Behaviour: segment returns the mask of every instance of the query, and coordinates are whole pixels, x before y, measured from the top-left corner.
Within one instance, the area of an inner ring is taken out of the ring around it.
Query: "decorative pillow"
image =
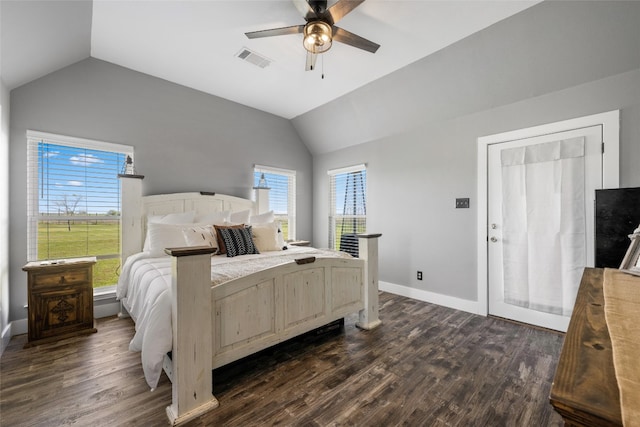
[[[218,247],[216,235],[214,230],[211,225],[195,225],[191,227],[183,228],[183,233],[187,246],[208,246],[212,248],[216,248]]]
[[[193,223],[195,216],[195,211],[190,211],[188,212],[178,213],[174,213],[162,215],[148,215],[147,220],[147,233],[143,247],[143,251],[150,251],[150,245],[148,229],[148,224],[154,223],[169,224],[188,224]]]
[[[214,224],[214,227],[217,240],[218,254],[226,254],[226,247],[225,242],[221,235],[221,230],[226,229],[243,229],[245,228],[244,224],[228,225],[222,226]]]
[[[241,223],[246,225],[249,221],[250,214],[250,210],[243,210],[245,211],[232,212],[230,215],[229,221],[233,223],[239,224]]]
[[[233,257],[241,255],[254,254],[260,254],[254,243],[252,236],[252,226],[248,226],[245,228],[216,228],[216,231],[225,243],[227,257]]]
[[[275,220],[274,211],[272,210],[265,213],[257,215],[251,216],[250,215],[249,222],[251,224],[261,224],[270,223],[274,221]]]
[[[276,221],[264,224],[259,224],[252,226],[252,234],[256,247],[260,252],[275,251],[283,250],[284,242],[280,245],[278,237],[279,231],[279,225]]]
[[[175,224],[149,223],[147,227],[147,236],[149,240],[149,248],[144,250],[155,255],[164,255],[164,248],[179,247],[183,247],[187,244],[183,232],[184,224]]]
[[[206,214],[196,215],[194,222],[201,224],[211,224],[209,225],[217,224],[223,224],[229,221],[230,211],[222,211],[218,212],[211,212]]]

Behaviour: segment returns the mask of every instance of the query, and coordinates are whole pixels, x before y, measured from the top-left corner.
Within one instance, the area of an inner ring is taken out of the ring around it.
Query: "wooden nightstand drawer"
[[[88,311],[92,304],[88,304],[88,299],[92,297],[92,293],[85,289],[77,289],[71,288],[71,289],[38,293],[34,293],[32,300],[28,303],[34,307],[34,312],[32,328],[28,333],[36,339],[40,339],[55,336],[80,329],[89,328],[93,328],[93,313]]]
[[[93,326],[93,266],[96,262],[96,257],[71,259],[57,262],[30,262],[22,268],[28,273],[28,346],[73,335],[92,333],[97,331]]]
[[[33,274],[33,288],[49,287],[54,286],[76,285],[89,282],[91,280],[90,271],[86,268],[68,268],[57,266],[54,268],[61,271],[57,272],[45,272],[39,273],[37,272]]]

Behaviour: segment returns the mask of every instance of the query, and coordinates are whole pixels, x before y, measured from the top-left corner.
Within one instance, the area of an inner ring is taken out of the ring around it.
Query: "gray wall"
[[[9,92],[0,76],[0,176],[0,337],[5,334],[5,329],[8,325],[9,317],[9,159],[9,142],[10,96]],[[0,355],[4,348],[3,343],[0,343]]]
[[[297,170],[297,229],[299,238],[311,238],[312,157],[288,120],[96,59],[87,59],[15,89],[11,93],[10,169],[11,189],[10,200],[11,244],[10,265],[10,318],[14,320],[27,317],[23,306],[26,302],[26,278],[20,267],[26,262],[26,130],[34,130],[135,146],[136,170],[144,175],[143,192],[149,194],[189,191],[211,191],[243,197],[251,197],[253,164],[258,164]]]
[[[447,48],[433,56],[422,60],[293,120],[295,126],[314,154],[314,244],[321,246],[327,243],[328,191],[327,169],[366,162],[368,166],[368,231],[384,233],[380,243],[380,278],[384,281],[471,301],[477,300],[476,221],[477,137],[621,108],[621,186],[640,186],[640,59],[640,2],[544,2]],[[324,152],[316,142],[346,142],[354,146],[336,151]],[[471,197],[471,209],[454,209],[455,197]],[[416,269],[424,272],[424,281],[416,281]]]

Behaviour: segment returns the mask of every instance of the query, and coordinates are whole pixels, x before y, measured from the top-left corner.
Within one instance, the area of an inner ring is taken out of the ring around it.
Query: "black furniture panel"
[[[595,268],[618,268],[625,254],[630,242],[628,237],[640,223],[640,188],[625,188],[619,189],[596,190],[595,205]]]

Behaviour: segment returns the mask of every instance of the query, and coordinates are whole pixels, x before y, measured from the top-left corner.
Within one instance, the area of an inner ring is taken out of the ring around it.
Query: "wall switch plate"
[[[456,208],[469,208],[469,198],[456,198]]]
[[[417,271],[417,280],[422,280],[422,271]]]

